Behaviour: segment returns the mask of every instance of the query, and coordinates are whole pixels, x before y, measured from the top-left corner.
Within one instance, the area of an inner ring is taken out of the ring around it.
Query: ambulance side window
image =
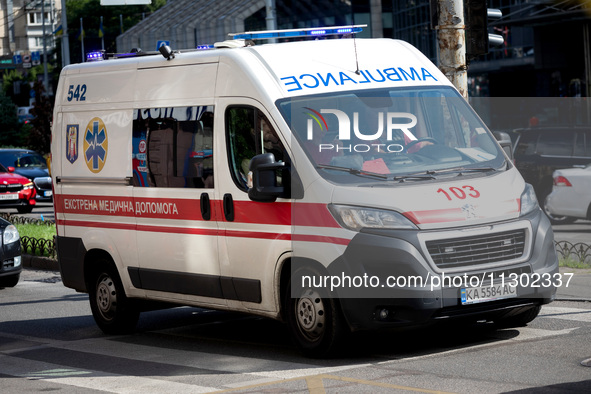
[[[263,153],[273,153],[275,157],[275,161],[287,161],[287,153],[276,132],[267,118],[262,112],[255,108],[247,106],[234,106],[228,108],[225,115],[229,163],[235,183],[242,189],[246,191],[246,179],[249,169],[250,160],[256,155]]]
[[[134,114],[133,131],[133,186],[148,187],[201,188],[213,188],[213,105],[202,107],[183,107],[144,109],[136,110]]]

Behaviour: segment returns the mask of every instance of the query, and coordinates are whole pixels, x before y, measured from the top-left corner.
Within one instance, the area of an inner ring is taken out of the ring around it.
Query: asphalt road
[[[553,225],[554,237],[556,241],[568,241],[572,243],[580,243],[591,244],[591,221],[583,220],[577,220],[575,223],[566,225]]]
[[[544,307],[540,316],[526,327],[499,330],[490,324],[439,327],[402,333],[356,336],[344,345],[342,356],[327,360],[305,359],[291,343],[285,327],[276,321],[242,315],[191,308],[180,308],[142,313],[136,334],[124,336],[105,336],[97,328],[91,316],[87,296],[63,287],[56,272],[26,271],[16,288],[0,290],[0,388],[5,393],[48,391],[67,393],[185,393],[228,392],[251,393],[386,393],[423,392],[498,393],[503,392],[526,393],[589,392],[591,388],[591,368],[582,365],[591,357],[591,304],[579,302],[556,302]]]

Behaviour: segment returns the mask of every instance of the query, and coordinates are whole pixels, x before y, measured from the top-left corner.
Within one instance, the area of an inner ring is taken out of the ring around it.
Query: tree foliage
[[[26,134],[18,120],[17,113],[17,108],[10,97],[4,94],[4,92],[0,92],[0,146],[21,146],[25,141],[25,136]]]
[[[29,148],[34,150],[43,155],[50,152],[51,132],[51,124],[53,104],[50,98],[47,97],[44,93],[44,87],[41,81],[34,82],[33,88],[36,98],[34,106],[31,113],[36,117],[30,121],[32,126],[28,136],[27,145]]]
[[[85,36],[84,45],[85,52],[101,49],[102,44],[99,35],[100,17],[103,16],[104,44],[105,50],[112,53],[116,51],[116,37],[139,22],[150,14],[166,4],[166,0],[152,0],[151,5],[115,6],[100,6],[100,0],[66,0],[67,19],[69,40],[71,62],[76,63],[82,60],[80,33],[80,17],[82,19]],[[121,30],[121,20],[123,25]]]

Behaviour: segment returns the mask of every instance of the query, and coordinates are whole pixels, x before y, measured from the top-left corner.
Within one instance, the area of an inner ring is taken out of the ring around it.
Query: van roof
[[[241,67],[247,64],[250,71],[263,79],[270,76],[286,97],[342,91],[384,87],[415,86],[452,85],[430,60],[414,47],[401,40],[343,38],[293,42],[239,47],[184,51],[176,52],[173,59],[167,60],[157,52],[152,56],[136,56],[112,60],[85,63],[67,66],[63,71],[64,75],[116,71],[127,69],[143,69],[207,63],[218,63],[222,59],[234,59],[234,63]]]

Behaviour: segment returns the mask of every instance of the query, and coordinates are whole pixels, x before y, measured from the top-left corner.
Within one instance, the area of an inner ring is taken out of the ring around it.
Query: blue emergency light
[[[199,45],[195,48],[198,50],[204,50],[213,49],[215,48],[214,45]]]
[[[101,61],[105,59],[105,52],[103,51],[94,51],[92,52],[88,52],[86,55],[86,61],[89,62]]]
[[[259,39],[287,38],[306,37],[314,37],[334,35],[352,34],[362,32],[362,28],[368,26],[364,24],[365,25],[358,25],[346,26],[314,28],[295,29],[275,30],[230,34],[228,35],[234,39],[256,40]]]

